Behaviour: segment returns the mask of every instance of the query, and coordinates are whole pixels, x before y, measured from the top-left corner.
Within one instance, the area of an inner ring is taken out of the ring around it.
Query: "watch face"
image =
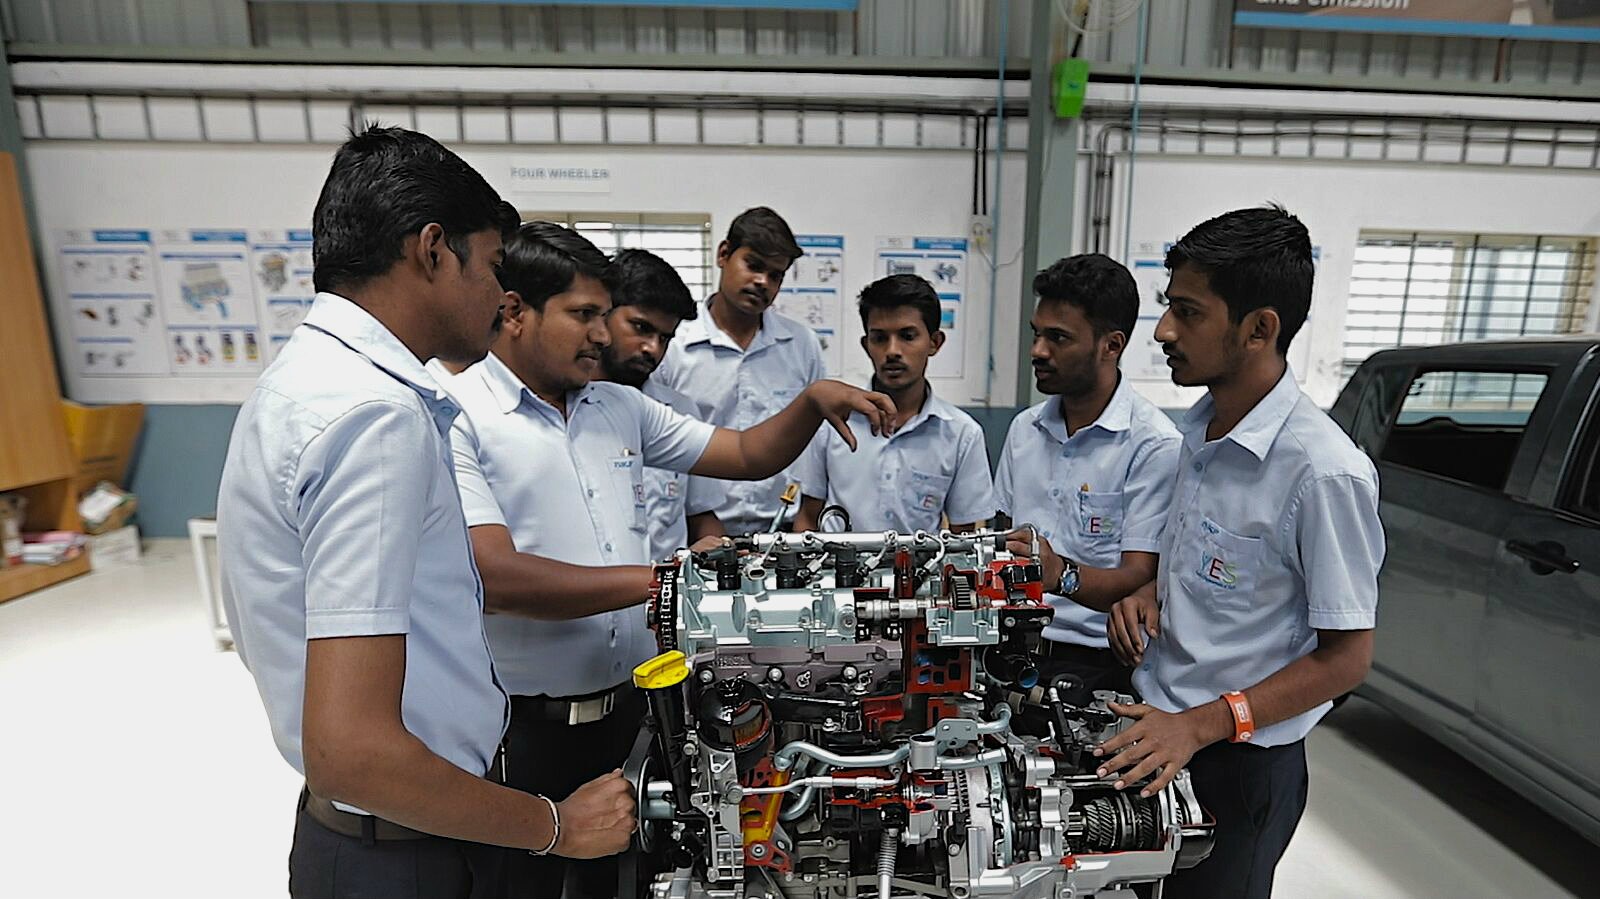
[[[1070,596],[1075,593],[1079,585],[1079,573],[1075,567],[1067,567],[1063,572],[1060,583],[1060,591],[1063,596]]]

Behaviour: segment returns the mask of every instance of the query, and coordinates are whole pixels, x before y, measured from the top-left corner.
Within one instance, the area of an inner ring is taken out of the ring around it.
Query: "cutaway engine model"
[[[707,554],[683,553],[659,568],[648,615],[663,653],[634,672],[650,703],[650,723],[628,767],[640,799],[640,832],[623,865],[623,895],[671,899],[819,899],[839,897],[1132,897],[1130,885],[1153,882],[1206,858],[1214,831],[1196,802],[1186,772],[1148,799],[1095,775],[1094,747],[1130,723],[1106,709],[1112,694],[1090,694],[1068,677],[1040,685],[1035,653],[1053,611],[1043,602],[1037,558],[1010,554],[1001,533],[919,534],[853,533],[760,534]]]

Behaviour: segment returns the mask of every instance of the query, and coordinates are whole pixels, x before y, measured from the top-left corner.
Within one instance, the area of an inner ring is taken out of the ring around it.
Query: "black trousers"
[[[411,840],[369,841],[329,831],[301,809],[297,814],[293,842],[289,858],[289,894],[296,899],[484,899],[509,895],[500,891],[502,861],[509,849],[438,837]]]
[[[1293,835],[1307,803],[1308,780],[1303,740],[1290,744],[1267,748],[1231,743],[1212,744],[1196,754],[1188,766],[1198,801],[1216,821],[1216,844],[1210,856],[1196,867],[1175,874],[1166,880],[1164,899],[1270,899],[1276,867]]]
[[[561,801],[590,780],[624,765],[643,722],[645,703],[642,693],[630,687],[618,695],[612,714],[597,722],[572,726],[542,714],[549,700],[543,697],[513,696],[511,719],[505,742],[506,785]],[[552,856],[539,857],[527,853],[506,852],[504,888],[508,895],[532,899],[560,899],[564,882],[570,881],[567,899],[610,899],[616,895],[618,876],[616,858],[575,861]]]

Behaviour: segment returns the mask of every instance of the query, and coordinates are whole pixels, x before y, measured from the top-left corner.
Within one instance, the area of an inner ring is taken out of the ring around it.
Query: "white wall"
[[[1308,392],[1320,405],[1331,405],[1343,385],[1341,370],[1344,317],[1352,258],[1360,230],[1371,229],[1489,233],[1600,236],[1600,172],[1557,171],[1489,166],[1398,164],[1328,160],[1292,160],[1140,155],[1134,164],[1131,244],[1153,244],[1156,251],[1201,221],[1231,209],[1277,200],[1304,221],[1321,253],[1309,323],[1297,338],[1291,353]],[[1164,408],[1188,406],[1201,392],[1160,381],[1139,381],[1139,389]],[[1126,182],[1118,178],[1111,255],[1122,259]],[[1081,195],[1088,193],[1090,173],[1086,166],[1080,174]],[[1127,172],[1125,160],[1119,160],[1119,175]],[[1148,329],[1136,341],[1152,340]]]
[[[970,151],[948,150],[584,147],[564,146],[557,151],[562,158],[604,157],[614,174],[612,192],[509,197],[522,208],[590,212],[707,212],[719,237],[735,214],[752,205],[768,204],[782,213],[798,233],[845,235],[847,299],[871,279],[876,238],[889,235],[964,236],[968,233],[972,157]],[[69,353],[70,329],[55,258],[54,233],[61,229],[116,228],[306,228],[333,150],[328,145],[188,144],[125,142],[30,141],[27,152],[44,240],[46,278],[56,313],[58,350]],[[247,395],[253,378],[83,377],[67,366],[67,395],[85,402],[145,401],[163,403],[239,402]],[[960,404],[982,404],[987,353],[988,273],[981,257],[974,255],[969,267],[967,322],[963,379],[934,384],[948,398]],[[1007,406],[1015,393],[1014,357],[1022,277],[1015,262],[1000,269],[995,325],[997,362],[990,396]],[[1023,153],[1011,152],[1004,170],[1002,234],[996,258],[1005,263],[1019,256],[1025,168]],[[551,148],[475,147],[460,151],[499,191],[509,192],[509,165],[535,154],[550,156]],[[846,378],[864,381],[871,368],[846,336]],[[858,325],[851,303],[845,318],[847,329]]]

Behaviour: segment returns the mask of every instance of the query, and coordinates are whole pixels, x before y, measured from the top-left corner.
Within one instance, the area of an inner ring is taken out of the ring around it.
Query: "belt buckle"
[[[615,692],[609,692],[602,696],[582,701],[573,701],[569,703],[567,722],[568,726],[573,726],[598,722],[604,719],[614,710]]]

